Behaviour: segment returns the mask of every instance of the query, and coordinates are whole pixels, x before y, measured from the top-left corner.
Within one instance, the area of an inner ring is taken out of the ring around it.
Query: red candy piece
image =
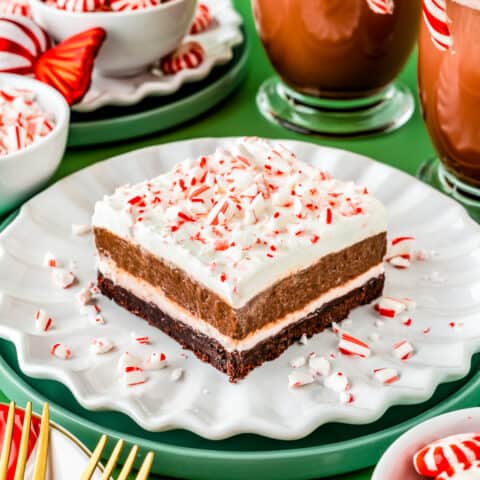
[[[467,466],[459,465],[454,467],[451,474],[444,472],[437,476],[435,480],[478,480],[480,477],[480,462],[476,462]]]
[[[36,78],[50,85],[58,90],[65,98],[70,105],[80,100],[86,93],[90,85],[94,59],[98,52],[104,40],[106,35],[104,30],[100,28],[94,28],[68,38],[42,55],[35,65],[34,69]]]
[[[378,14],[391,14],[393,13],[394,5],[393,0],[367,0],[367,3],[372,11]]]
[[[447,22],[448,18],[446,12],[446,0],[423,0],[422,10],[425,23],[430,33],[432,41],[439,50],[446,51],[452,46],[452,40],[449,28]]]
[[[199,3],[197,7],[195,19],[192,23],[190,30],[190,34],[194,35],[201,33],[207,29],[213,24],[214,20],[207,5],[203,4],[204,3]]]
[[[205,55],[203,47],[198,42],[189,42],[182,45],[174,52],[162,59],[161,64],[161,69],[164,74],[168,75],[177,73],[185,69],[192,69],[198,67],[203,62]]]
[[[105,7],[105,2],[102,0],[57,0],[56,5],[57,8],[63,10],[75,12],[91,12],[101,10]]]
[[[455,435],[439,440],[428,445],[417,452],[414,456],[413,462],[416,470],[419,474],[429,477],[435,477],[442,474],[441,479],[451,477],[459,467],[466,468],[476,461],[480,461],[480,433],[467,433],[465,434]]]
[[[34,73],[34,66],[43,53],[50,49],[51,43],[47,33],[31,20],[27,18],[18,16],[5,16],[0,18],[0,52],[10,54],[0,57],[0,73],[6,73],[23,74],[28,75]]]
[[[20,0],[0,0],[0,15],[17,15],[26,17],[31,18],[31,13],[28,1]]]
[[[362,358],[366,358],[370,356],[370,347],[366,343],[359,339],[345,332],[341,333],[340,341],[338,347],[339,351],[345,355],[349,355],[358,356]]]
[[[111,0],[110,4],[112,11],[123,11],[138,10],[156,6],[162,2],[159,0]]]

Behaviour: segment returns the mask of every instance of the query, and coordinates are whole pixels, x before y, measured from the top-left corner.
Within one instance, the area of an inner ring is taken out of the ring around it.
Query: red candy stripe
[[[350,334],[343,332],[341,336],[338,348],[340,352],[346,355],[353,355],[358,356],[362,358],[366,358],[370,356],[370,347],[366,343]]]
[[[185,69],[192,69],[198,67],[203,62],[205,55],[203,47],[198,42],[188,42],[179,47],[179,49],[162,59],[161,64],[161,69],[165,75],[169,75],[177,73]]]
[[[423,0],[422,10],[425,23],[431,35],[432,42],[439,50],[446,51],[452,46],[452,40],[447,22],[449,21],[446,12],[446,4],[445,0]]]
[[[26,17],[31,18],[31,13],[30,8],[28,2],[20,0],[0,0],[0,15],[17,15]]]
[[[194,35],[201,33],[210,27],[213,23],[213,18],[207,5],[200,3],[197,8],[196,15],[190,29],[190,34]]]
[[[376,13],[379,14],[385,15],[386,14],[391,14],[393,13],[394,5],[393,0],[367,0],[367,3],[371,10]]]

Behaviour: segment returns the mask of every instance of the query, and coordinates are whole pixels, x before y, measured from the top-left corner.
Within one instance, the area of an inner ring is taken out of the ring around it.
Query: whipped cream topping
[[[7,155],[18,151],[32,144],[40,138],[46,136],[53,130],[55,123],[53,115],[45,111],[35,99],[35,93],[29,90],[24,89],[4,88],[0,90],[0,156]]]
[[[229,143],[212,154],[179,162],[172,171],[134,186],[123,186],[96,204],[92,225],[104,228],[184,270],[197,282],[212,290],[235,308],[243,306],[253,297],[277,281],[311,265],[324,256],[387,230],[385,208],[363,187],[331,178],[329,174],[297,159],[295,154],[282,145],[255,138],[246,138]]]

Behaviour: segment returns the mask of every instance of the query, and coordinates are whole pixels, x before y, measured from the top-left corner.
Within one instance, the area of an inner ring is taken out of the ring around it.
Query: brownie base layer
[[[181,344],[184,348],[190,350],[201,360],[208,363],[229,376],[231,383],[244,378],[248,373],[265,362],[275,359],[305,334],[309,337],[324,330],[334,322],[340,321],[346,318],[351,310],[358,306],[369,303],[382,294],[384,283],[384,275],[371,279],[362,286],[345,295],[325,304],[305,317],[286,327],[277,334],[260,342],[251,349],[243,351],[227,351],[218,341],[199,332],[166,314],[155,305],[144,301],[140,299],[127,290],[115,284],[98,272],[98,285],[102,293],[130,312],[148,321],[148,323],[158,328]]]

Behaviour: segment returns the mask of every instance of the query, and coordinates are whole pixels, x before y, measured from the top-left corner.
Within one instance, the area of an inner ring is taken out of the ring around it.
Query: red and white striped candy
[[[162,0],[111,0],[110,5],[113,11],[124,11],[139,10],[154,7],[160,4]]]
[[[313,383],[314,379],[312,375],[310,373],[296,370],[297,371],[292,372],[288,377],[289,385],[290,388],[298,388],[305,385],[312,383]]]
[[[446,471],[437,476],[434,480],[476,480],[480,479],[480,462],[475,462],[466,466],[462,465],[457,465],[452,469],[451,473]]]
[[[0,73],[32,74],[35,61],[46,51],[50,48],[51,44],[49,37],[38,25],[28,18],[17,16],[2,16],[0,19]]]
[[[397,256],[389,259],[388,262],[394,267],[398,269],[406,269],[410,267],[411,263],[409,259],[401,256]]]
[[[48,267],[55,268],[59,266],[59,263],[57,259],[53,253],[49,252],[48,252],[44,255],[43,264],[44,266]]]
[[[350,384],[349,380],[346,375],[342,372],[335,372],[329,376],[325,378],[324,385],[328,388],[338,393],[348,391],[350,388]]]
[[[393,0],[367,0],[367,3],[371,10],[376,13],[385,15],[386,14],[392,14],[394,9],[394,4]]]
[[[126,366],[123,370],[123,379],[126,386],[130,387],[142,384],[146,382],[147,378],[144,371],[141,367],[135,366]]]
[[[169,75],[174,74],[186,69],[193,69],[198,67],[203,62],[205,55],[203,47],[198,42],[187,42],[179,47],[176,51],[162,59],[160,67],[164,74]]]
[[[74,284],[76,279],[73,273],[61,268],[56,268],[52,273],[53,282],[57,286],[64,289],[68,289]]]
[[[448,25],[448,17],[446,11],[446,0],[423,0],[422,10],[424,22],[430,33],[432,41],[437,48],[442,51],[448,50],[452,45],[452,39]]]
[[[63,10],[74,12],[91,12],[101,10],[105,3],[101,0],[57,0],[56,5],[57,8]]]
[[[413,354],[414,353],[414,349],[412,345],[406,340],[403,340],[393,345],[393,348],[395,356],[402,360],[406,360],[410,358]]]
[[[89,288],[84,288],[74,296],[78,304],[82,306],[89,305],[92,300],[92,294]]]
[[[202,32],[209,28],[213,23],[213,18],[207,5],[203,4],[204,3],[199,3],[197,7],[196,14],[190,29],[190,34],[194,35]]]
[[[28,1],[20,0],[0,0],[0,15],[15,15],[27,17],[31,18],[31,13]]]
[[[401,236],[392,239],[389,243],[387,249],[386,260],[390,259],[394,257],[405,257],[406,259],[410,259],[414,250],[415,242],[415,238],[410,236]]]
[[[345,332],[342,332],[340,338],[338,346],[339,351],[345,355],[349,355],[358,356],[362,358],[368,358],[371,352],[370,347],[366,343],[359,339]]]
[[[153,352],[146,361],[144,365],[145,369],[150,370],[157,370],[165,368],[168,365],[166,355],[162,353]]]
[[[7,135],[5,141],[7,147],[10,153],[12,153],[21,150],[26,147],[29,143],[29,141],[26,126],[16,125],[11,125],[7,127]]]
[[[150,343],[150,339],[148,336],[144,335],[138,335],[133,332],[132,333],[131,335],[133,340],[137,343],[141,345],[147,345]]]
[[[51,348],[51,353],[52,355],[64,360],[71,358],[72,354],[71,350],[67,345],[60,343],[55,343]]]
[[[45,310],[41,309],[40,309],[36,311],[35,318],[35,320],[36,330],[45,332],[47,331],[51,328],[52,324],[52,319]]]
[[[391,384],[399,380],[399,375],[396,369],[392,368],[378,368],[373,371],[373,372],[375,379],[381,383],[386,384]]]
[[[354,397],[352,393],[350,392],[340,392],[339,395],[339,399],[340,403],[345,404],[352,404],[354,401]]]
[[[125,367],[130,366],[140,366],[141,362],[141,360],[128,352],[123,352],[119,359],[117,366],[119,371],[122,372],[124,371]]]
[[[379,301],[374,305],[375,310],[382,316],[388,318],[394,318],[406,309],[405,303],[398,299],[392,297],[388,297],[384,296],[386,297],[381,297]]]
[[[443,472],[447,474],[452,474],[456,466],[467,466],[476,461],[480,461],[480,433],[465,433],[444,438],[434,442],[424,447],[415,454],[413,460],[414,466],[417,472],[421,475],[432,477],[439,475]]]
[[[95,354],[99,355],[104,354],[110,352],[113,348],[113,343],[109,340],[105,338],[97,338],[92,340],[91,345],[91,351]]]

